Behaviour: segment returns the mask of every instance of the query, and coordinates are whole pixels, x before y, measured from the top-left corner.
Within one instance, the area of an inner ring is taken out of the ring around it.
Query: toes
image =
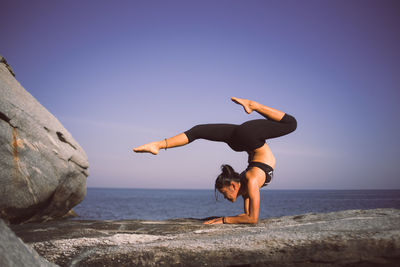
[[[234,97],[232,97],[231,100],[236,103],[242,105],[239,99]]]
[[[137,147],[132,150],[135,152],[143,152],[145,149],[141,146],[139,147]]]

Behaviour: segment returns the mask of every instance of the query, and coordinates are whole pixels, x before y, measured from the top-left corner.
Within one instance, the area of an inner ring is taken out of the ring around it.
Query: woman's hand
[[[210,220],[209,220],[203,223],[204,224],[223,224],[223,217],[219,217],[221,218],[217,218]]]

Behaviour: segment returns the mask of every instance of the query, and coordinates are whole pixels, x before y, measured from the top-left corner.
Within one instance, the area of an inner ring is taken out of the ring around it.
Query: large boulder
[[[86,179],[88,175],[88,161],[85,152],[56,118],[48,111],[30,94],[26,91],[14,77],[11,69],[4,58],[0,55],[0,203],[0,217],[12,223],[20,223],[30,221],[44,221],[61,217],[68,213],[72,208],[83,200],[86,194]]]
[[[0,266],[5,267],[19,266],[20,267],[56,267],[57,265],[49,262],[41,257],[34,249],[29,246],[25,245],[7,226],[0,218]]]

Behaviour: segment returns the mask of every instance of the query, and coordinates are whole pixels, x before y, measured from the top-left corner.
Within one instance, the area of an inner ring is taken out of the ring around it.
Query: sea
[[[215,197],[214,190],[148,189],[122,189],[100,188],[88,188],[86,198],[78,205],[74,209],[79,216],[73,219],[84,220],[162,220],[184,218],[190,218],[203,219],[211,217],[232,216],[243,213],[243,202],[241,197],[232,203],[224,199],[222,195],[218,193],[218,201]],[[400,208],[400,190],[260,190],[260,219],[308,213],[323,213],[353,209]]]

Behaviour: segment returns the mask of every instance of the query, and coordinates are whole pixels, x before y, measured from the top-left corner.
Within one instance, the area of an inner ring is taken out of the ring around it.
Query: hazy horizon
[[[400,111],[400,1],[394,1],[195,1],[49,1],[6,1],[1,3],[0,32],[0,52],[9,62],[22,86],[29,92],[61,122],[88,154],[89,162],[88,187],[123,188],[212,189],[222,163],[231,164],[239,173],[247,167],[247,154],[234,152],[225,144],[198,140],[184,147],[160,151],[158,156],[132,153],[132,148],[150,142],[170,137],[201,123],[240,123],[262,117],[257,114],[246,114],[241,107],[231,102],[231,96],[252,99],[295,116],[298,122],[298,129],[289,135],[267,141],[277,160],[273,181],[266,189],[334,189],[400,189],[400,125],[398,118]]]
[[[261,190],[284,191],[400,191],[400,189],[347,189],[327,189],[323,188],[307,189],[306,188],[302,189],[284,189],[263,187]],[[89,186],[86,188],[91,189],[111,189],[142,190],[199,190],[214,191],[214,188],[142,188],[120,187],[97,187]]]

